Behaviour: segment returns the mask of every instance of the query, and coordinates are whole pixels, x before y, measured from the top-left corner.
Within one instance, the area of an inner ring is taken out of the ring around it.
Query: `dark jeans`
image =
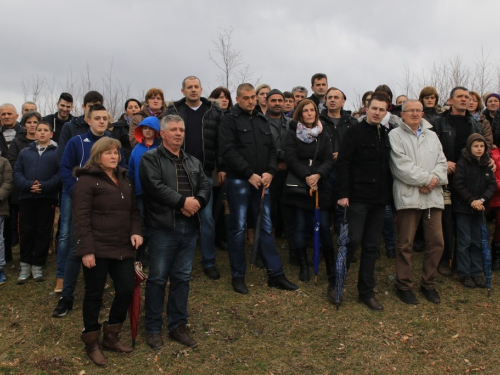
[[[319,231],[321,248],[325,260],[326,268],[329,284],[331,287],[335,287],[335,259],[332,235],[329,224],[329,210],[320,210],[320,222]],[[294,226],[294,240],[298,249],[306,247],[306,238],[310,222],[314,222],[314,211],[302,209],[298,207],[294,207],[294,215],[295,219]]]
[[[83,267],[83,272],[85,283],[85,291],[82,310],[85,333],[92,332],[100,330],[101,326],[98,321],[101,305],[102,307],[102,297],[108,273],[113,281],[115,291],[115,295],[110,310],[108,322],[110,325],[123,323],[126,318],[128,309],[133,295],[135,275],[134,266],[134,259],[130,258],[122,260],[102,258],[95,258],[96,266],[91,268]]]
[[[348,268],[356,249],[361,243],[361,255],[358,279],[358,291],[360,299],[365,299],[374,298],[375,277],[374,276],[377,253],[379,250],[384,221],[385,211],[385,205],[351,202],[347,210],[347,220],[349,227],[349,236],[350,240],[347,246],[347,266]]]
[[[280,171],[282,172],[277,172],[270,187],[271,201],[271,217],[274,229],[278,228],[278,223],[281,219],[283,223],[283,230],[290,250],[291,252],[295,248],[294,243],[294,227],[293,208],[284,201],[284,191],[287,173],[287,171]]]
[[[19,211],[20,235],[20,261],[32,265],[41,266],[45,265],[47,259],[54,222],[55,210],[57,203],[54,199],[38,198],[36,199],[26,199],[20,200]]]
[[[252,205],[256,218],[259,213],[259,205],[261,201],[262,189],[255,189],[247,180],[227,178],[226,183],[227,194],[230,210],[229,253],[231,268],[231,273],[233,277],[244,277],[246,270],[245,241],[244,235],[245,231],[245,224],[247,220],[247,213]],[[261,221],[259,245],[259,253],[267,269],[268,277],[275,277],[283,274],[281,261],[271,234],[272,226],[270,215],[271,207],[271,202],[269,189],[266,189],[264,199],[264,210]]]
[[[210,268],[215,266],[216,251],[215,244],[215,222],[212,214],[213,204],[213,194],[211,194],[206,206],[199,212],[201,222],[200,239],[200,245],[202,253],[202,259],[201,264],[204,269]],[[207,177],[210,183],[211,190],[213,190],[213,180],[211,177]]]
[[[72,300],[74,299],[74,291],[76,287],[81,265],[81,257],[76,256],[76,241],[74,236],[74,232],[72,222],[70,225],[69,252],[66,261],[65,265],[63,286],[63,290],[61,296],[67,299]]]
[[[60,204],[60,209],[58,242],[57,261],[57,265],[56,278],[64,278],[66,263],[69,255],[70,245],[70,235],[72,224],[72,205],[71,196],[63,190],[61,195]]]
[[[482,219],[481,215],[456,213],[455,213],[457,232],[456,236],[457,248],[456,261],[458,274],[459,278],[463,278],[467,276],[475,277],[481,275],[483,270],[482,264],[481,241],[481,233]]]
[[[187,307],[191,273],[197,238],[197,221],[190,218],[186,218],[176,215],[174,229],[160,229],[149,227],[148,230],[150,238],[149,243],[149,274],[146,285],[145,298],[145,329],[148,334],[161,333],[163,322],[162,314],[164,305],[166,284],[170,280],[169,292],[167,306],[168,329],[173,332],[180,323],[186,324],[188,316]]]

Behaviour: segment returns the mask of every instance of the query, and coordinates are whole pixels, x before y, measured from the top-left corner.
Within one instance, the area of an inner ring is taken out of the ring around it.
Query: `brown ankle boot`
[[[117,324],[109,325],[106,321],[103,324],[103,338],[102,345],[104,349],[106,349],[125,353],[129,353],[133,351],[133,348],[122,343],[120,341],[118,336],[122,328],[122,324]]]
[[[81,334],[81,338],[84,343],[87,354],[91,361],[98,366],[104,367],[108,363],[102,352],[99,344],[100,330],[95,332],[83,333]]]

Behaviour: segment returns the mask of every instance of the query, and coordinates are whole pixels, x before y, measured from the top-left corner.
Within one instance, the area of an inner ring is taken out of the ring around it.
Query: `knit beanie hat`
[[[485,104],[486,104],[489,98],[494,97],[498,99],[500,102],[500,95],[496,93],[492,93],[488,95],[485,100]]]
[[[472,133],[468,138],[466,144],[466,149],[470,156],[471,154],[472,156],[471,149],[472,143],[475,141],[480,141],[484,142],[485,148],[485,154],[487,151],[487,146],[485,138],[480,134],[478,133]]]
[[[266,100],[270,98],[269,97],[276,94],[281,95],[285,100],[284,95],[281,91],[277,89],[274,89],[269,92],[268,92],[266,96]]]

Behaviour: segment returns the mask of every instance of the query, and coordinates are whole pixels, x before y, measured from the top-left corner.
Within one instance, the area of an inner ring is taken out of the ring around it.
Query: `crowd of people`
[[[385,309],[375,297],[375,266],[383,239],[387,258],[395,260],[396,276],[395,294],[406,304],[419,304],[412,275],[412,253],[424,251],[419,291],[432,304],[442,301],[436,287],[436,273],[451,277],[454,258],[460,283],[469,288],[485,287],[481,257],[481,227],[486,213],[493,207],[496,219],[492,245],[493,269],[500,269],[500,152],[500,95],[491,92],[482,96],[463,87],[455,87],[443,102],[434,87],[423,88],[418,99],[399,94],[393,104],[393,92],[385,84],[363,94],[361,109],[352,113],[344,108],[347,97],[341,89],[329,86],[326,74],[318,73],[311,77],[311,96],[302,85],[283,92],[264,83],[254,88],[249,82],[238,85],[234,104],[228,88],[218,87],[205,99],[200,79],[191,75],[181,82],[182,99],[167,104],[162,89],[150,88],[143,101],[132,98],[126,101],[123,115],[113,124],[102,94],[90,90],[83,99],[83,116],[72,117],[73,97],[68,93],[60,94],[56,113],[41,117],[34,102],[23,103],[21,121],[14,104],[0,105],[0,286],[7,281],[3,266],[13,261],[12,247],[19,243],[20,271],[16,284],[45,280],[44,270],[51,241],[57,241],[57,267],[54,292],[61,294],[52,316],[61,318],[73,309],[75,287],[83,264],[84,288],[82,340],[90,359],[99,367],[107,364],[102,348],[128,353],[134,349],[118,339],[134,289],[134,261],[149,267],[144,302],[146,342],[153,349],[161,349],[166,286],[169,281],[166,313],[169,337],[191,348],[198,345],[187,329],[189,283],[199,231],[203,271],[209,279],[219,280],[216,245],[228,251],[232,286],[236,293],[249,294],[245,281],[247,265],[246,244],[255,246],[257,262],[267,270],[269,287],[292,291],[299,288],[285,276],[274,238],[282,233],[288,245],[289,262],[299,267],[298,278],[303,282],[310,282],[310,245],[314,209],[319,206],[319,232],[321,252],[327,275],[326,298],[333,304],[337,298],[334,233],[338,233],[345,217],[348,223],[347,268],[359,259],[358,298],[371,310]],[[106,279],[110,275],[115,291],[108,319],[98,322]],[[58,208],[59,220],[54,220]]]

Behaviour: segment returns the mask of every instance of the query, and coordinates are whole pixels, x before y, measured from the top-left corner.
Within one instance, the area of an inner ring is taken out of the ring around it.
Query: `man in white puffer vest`
[[[390,168],[394,178],[393,190],[395,207],[397,211],[397,230],[398,236],[396,252],[396,293],[401,300],[408,304],[419,304],[418,300],[412,291],[414,284],[411,279],[412,271],[412,252],[414,236],[421,218],[423,224],[426,247],[424,255],[420,284],[420,290],[427,300],[434,303],[440,303],[440,297],[435,288],[435,280],[438,264],[444,248],[444,244],[441,219],[444,202],[442,186],[447,184],[447,162],[440,142],[430,123],[423,119],[423,106],[418,100],[408,100],[403,106],[401,115],[404,123],[390,132],[389,137],[391,148]]]

